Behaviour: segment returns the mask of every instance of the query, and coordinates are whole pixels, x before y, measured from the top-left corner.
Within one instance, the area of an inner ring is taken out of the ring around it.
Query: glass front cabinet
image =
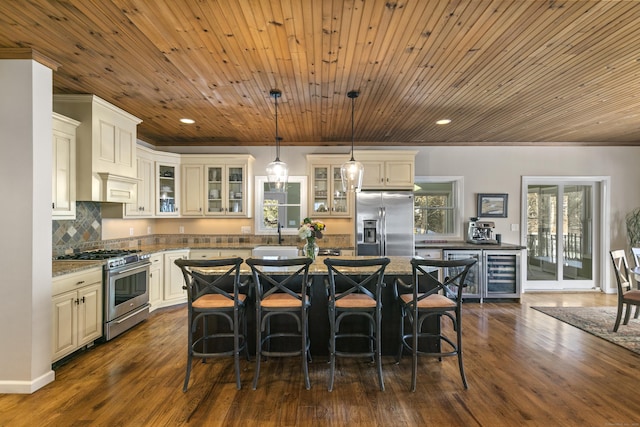
[[[244,217],[248,216],[247,203],[247,175],[246,166],[242,165],[232,166],[223,166],[205,166],[206,185],[205,188],[206,192],[205,197],[206,201],[205,208],[205,215],[209,215],[216,216],[220,215],[233,216],[240,216]]]
[[[179,186],[179,165],[162,162],[156,162],[156,199],[157,197],[156,212],[156,216],[178,216],[179,212],[178,198]]]
[[[352,214],[351,201],[348,194],[344,190],[342,186],[341,173],[341,164],[348,160],[347,155],[325,155],[321,156],[315,155],[307,155],[307,161],[309,166],[310,184],[310,197],[309,207],[310,215],[314,217],[350,217]]]

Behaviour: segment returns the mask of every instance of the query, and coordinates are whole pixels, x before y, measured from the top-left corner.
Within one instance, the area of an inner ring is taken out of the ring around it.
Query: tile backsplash
[[[52,244],[54,253],[59,253],[69,249],[76,249],[81,248],[85,250],[101,244],[102,228],[102,221],[100,204],[96,202],[86,202],[80,201],[76,203],[76,220],[52,220]]]

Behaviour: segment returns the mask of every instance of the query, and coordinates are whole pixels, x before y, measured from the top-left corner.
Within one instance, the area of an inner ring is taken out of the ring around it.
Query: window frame
[[[277,235],[279,230],[263,227],[263,212],[262,207],[264,204],[264,185],[268,183],[268,176],[255,176],[255,197],[256,205],[254,219],[255,217],[254,226],[256,235]],[[284,235],[296,235],[300,224],[303,219],[307,217],[308,203],[308,180],[307,176],[289,176],[288,180],[288,184],[292,183],[296,183],[300,184],[300,215],[301,217],[294,227],[282,227],[280,232]]]
[[[450,233],[416,233],[414,225],[414,240],[465,240],[464,235],[463,223],[464,213],[464,176],[416,176],[414,179],[414,214],[417,207],[415,205],[416,196],[421,194],[415,191],[419,184],[436,184],[451,183],[453,187],[452,189],[453,195],[452,200],[454,204],[452,209],[453,215],[453,231]]]

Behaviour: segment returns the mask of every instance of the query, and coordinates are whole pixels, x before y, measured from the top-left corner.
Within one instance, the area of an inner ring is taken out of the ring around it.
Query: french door
[[[571,179],[555,178],[525,178],[523,182],[523,192],[527,195],[524,201],[525,227],[523,234],[527,249],[527,269],[525,290],[583,290],[596,288],[600,271],[597,267],[602,256],[599,250],[601,214],[602,209],[601,184],[596,179],[580,178]]]

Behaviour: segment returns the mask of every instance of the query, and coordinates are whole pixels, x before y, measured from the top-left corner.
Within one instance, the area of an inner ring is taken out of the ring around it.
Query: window
[[[463,187],[463,177],[416,177],[414,187],[414,232],[416,239],[426,239],[449,238],[462,239],[462,227],[463,205],[462,201]]]
[[[274,192],[270,191],[269,184],[266,176],[256,176],[256,203],[255,226],[256,234],[277,234],[279,223],[283,234],[296,234],[299,226],[307,215],[307,176],[290,176],[284,192]]]

